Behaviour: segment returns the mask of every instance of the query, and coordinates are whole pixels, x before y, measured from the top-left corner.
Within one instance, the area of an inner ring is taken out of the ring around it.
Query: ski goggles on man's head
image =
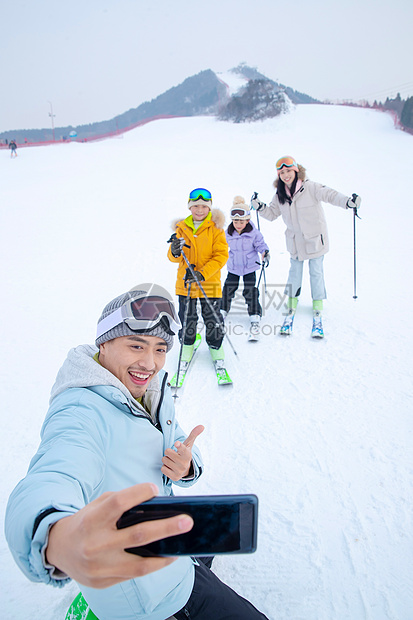
[[[212,197],[211,192],[203,188],[196,188],[190,192],[188,202],[196,201],[200,199],[201,199],[208,202],[208,201],[212,201]]]
[[[149,284],[151,285],[141,285],[144,290],[136,290],[136,297],[133,296],[134,290],[130,291],[132,297],[120,307],[99,322],[97,328],[97,334],[96,339],[98,339],[104,334],[122,323],[126,323],[131,330],[139,332],[145,332],[155,327],[162,321],[163,317],[167,320],[171,335],[176,334],[181,327],[181,323],[174,306],[173,302],[166,298],[163,293],[164,289],[157,285]]]
[[[238,207],[236,207],[231,209],[230,215],[231,219],[235,219],[238,217],[245,218],[250,217],[251,213],[250,214],[250,210]]]
[[[287,156],[288,157],[283,157],[279,159],[276,163],[276,169],[279,170],[284,166],[288,168],[298,168],[298,166],[295,160],[291,157]]]

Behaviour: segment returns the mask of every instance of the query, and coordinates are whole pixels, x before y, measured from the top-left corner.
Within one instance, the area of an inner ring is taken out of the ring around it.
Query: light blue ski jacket
[[[82,345],[71,350],[58,375],[52,390],[49,409],[41,431],[41,443],[25,477],[17,486],[10,497],[6,514],[6,537],[13,556],[20,568],[30,580],[61,586],[68,581],[67,576],[55,574],[55,569],[45,563],[44,555],[50,526],[61,518],[73,514],[106,491],[117,491],[141,482],[154,482],[162,495],[172,495],[172,482],[161,473],[162,458],[166,449],[171,448],[176,440],[183,441],[187,436],[177,423],[170,389],[166,386],[167,374],[162,369],[152,381],[145,395],[145,402],[152,414],[147,413],[118,379],[93,359],[97,351],[94,346]],[[132,619],[163,620],[183,607],[191,594],[194,581],[194,567],[191,558],[183,557],[159,571],[101,590],[79,586],[86,600],[99,620],[127,620]],[[202,459],[194,446],[193,453],[194,479],[177,481],[177,486],[188,486],[194,483],[202,472]]]

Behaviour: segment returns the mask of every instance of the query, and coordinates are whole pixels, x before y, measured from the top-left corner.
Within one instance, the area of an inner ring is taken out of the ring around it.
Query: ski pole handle
[[[177,237],[176,233],[173,233],[167,242],[172,244],[177,238]],[[183,243],[180,247],[181,251],[183,247],[190,248],[191,246],[185,243]],[[171,247],[171,251],[174,257],[176,257],[172,250],[172,248]],[[183,238],[179,238],[179,240],[183,240]]]

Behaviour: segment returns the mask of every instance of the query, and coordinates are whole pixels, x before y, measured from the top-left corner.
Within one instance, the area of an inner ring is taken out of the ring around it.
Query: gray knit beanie
[[[162,321],[151,329],[143,330],[132,330],[124,321],[103,334],[95,340],[95,344],[99,349],[99,345],[105,342],[119,337],[140,334],[146,334],[152,336],[156,336],[165,340],[168,352],[173,346],[174,339],[173,335],[167,331]],[[134,287],[129,291],[117,297],[106,305],[99,319],[98,324],[105,318],[123,305],[126,301],[135,297],[140,294],[145,296],[151,293],[151,288],[155,285],[151,284],[142,284]],[[163,290],[166,298],[172,301],[171,297],[164,288]]]

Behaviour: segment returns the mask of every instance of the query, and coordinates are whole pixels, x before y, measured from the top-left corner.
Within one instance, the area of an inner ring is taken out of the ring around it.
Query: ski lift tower
[[[53,113],[53,109],[52,104],[49,100],[48,102],[50,105],[50,109],[49,116],[51,119],[52,129],[53,139],[53,143],[55,140],[55,134],[54,123],[54,119],[55,115]]]

